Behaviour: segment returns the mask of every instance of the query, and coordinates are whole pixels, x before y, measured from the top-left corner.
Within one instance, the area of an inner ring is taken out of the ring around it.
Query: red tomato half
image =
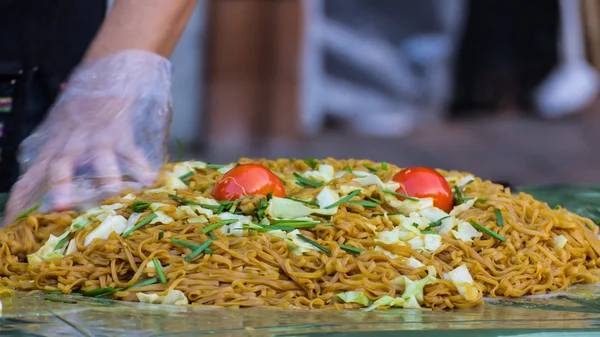
[[[454,204],[453,196],[451,187],[443,176],[433,169],[424,167],[415,167],[402,170],[391,179],[401,184],[400,188],[396,192],[412,197],[419,198],[433,198],[434,206],[441,209],[446,212],[450,212]]]
[[[267,167],[257,164],[246,164],[234,168],[227,172],[214,187],[212,191],[213,197],[218,200],[234,200],[251,195],[261,195],[265,196],[270,193],[274,196],[281,197],[285,197],[285,189],[283,184],[280,179],[271,172]]]

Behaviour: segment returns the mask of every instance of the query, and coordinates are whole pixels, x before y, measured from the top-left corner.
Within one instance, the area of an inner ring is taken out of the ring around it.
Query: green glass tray
[[[353,311],[334,312],[330,311],[283,310],[263,308],[239,309],[208,309],[127,303],[109,300],[68,296],[17,293],[16,295],[0,297],[4,308],[0,317],[0,336],[196,336],[200,335],[223,336],[372,336],[461,336],[600,336],[600,285],[582,285],[551,297],[531,297],[512,300],[487,300],[484,306],[470,309],[446,311],[410,310],[405,309],[375,312]],[[518,188],[552,205],[560,205],[600,223],[600,187],[547,186]]]

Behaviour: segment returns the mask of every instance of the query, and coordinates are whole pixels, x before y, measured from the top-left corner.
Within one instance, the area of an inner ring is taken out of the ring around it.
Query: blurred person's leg
[[[29,135],[42,120],[58,94],[61,85],[68,77],[70,72],[79,62],[102,21],[106,10],[106,0],[0,0],[0,193],[6,193],[19,176],[19,168],[16,158],[20,142]]]

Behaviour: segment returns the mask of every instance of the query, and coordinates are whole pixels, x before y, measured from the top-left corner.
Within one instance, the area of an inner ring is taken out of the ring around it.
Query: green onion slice
[[[376,208],[379,204],[375,202],[369,201],[347,201],[349,202],[347,203],[360,205],[366,208]]]
[[[300,234],[297,234],[297,238],[298,237],[302,240],[312,245],[318,249],[329,255],[331,254],[331,251],[328,249],[320,245],[314,241]]]
[[[207,239],[204,243],[197,248],[188,256],[183,259],[187,262],[188,262],[195,258],[196,257],[200,254],[207,248],[211,245],[213,241],[211,239]]]
[[[367,165],[364,165],[364,167],[368,169],[370,172],[374,173],[378,172],[378,169]]]
[[[152,213],[147,217],[145,218],[133,227],[124,233],[123,232],[122,237],[126,237],[130,235],[135,231],[140,228],[147,224],[156,218],[157,218],[157,214],[156,213]]]
[[[200,245],[193,243],[181,240],[174,238],[172,238],[171,241],[172,242],[188,248],[193,249],[193,250],[198,248]]]
[[[158,282],[157,278],[151,278],[137,283],[127,288],[127,289],[134,288],[138,288],[154,284]]]
[[[237,219],[226,219],[212,224],[202,229],[202,233],[205,234],[222,226],[234,223],[238,221]]]
[[[14,221],[16,221],[27,217],[31,214],[36,211],[42,206],[43,202],[41,200],[40,202],[31,207],[15,217]]]
[[[345,197],[330,205],[323,208],[328,209],[333,208],[342,204],[350,200],[361,192],[361,190],[355,190],[353,191]]]
[[[340,248],[346,251],[351,253],[360,254],[360,253],[365,250],[358,248],[349,246],[341,244],[339,244]]]
[[[158,234],[158,240],[162,240],[164,237],[164,232],[162,231],[161,230]]]
[[[318,201],[312,200],[305,200],[297,198],[291,197],[287,197],[285,198],[291,200],[295,201],[306,204],[306,205],[319,206],[317,202]]]
[[[181,204],[198,206],[210,209],[217,209],[221,207],[223,206],[221,205],[212,205],[199,203],[194,201],[182,198],[176,195],[170,194],[169,193],[168,197],[181,203]]]
[[[152,261],[156,270],[158,276],[162,284],[167,283],[167,279],[165,275],[162,267],[160,263],[157,258],[153,258]]]
[[[210,164],[210,163],[206,165],[206,168],[219,169],[220,169],[226,166],[227,165],[219,164]]]
[[[505,239],[502,235],[498,234],[491,230],[472,220],[470,220],[471,225],[476,228],[485,233],[502,242],[506,242],[506,237]]]
[[[134,212],[141,212],[147,209],[150,205],[150,203],[137,201],[134,201],[132,205],[132,208]]]
[[[319,164],[319,162],[313,158],[309,158],[305,160],[304,159],[304,163],[306,163],[310,168],[314,170]]]
[[[430,223],[428,226],[428,227],[432,228],[441,226],[443,221],[444,220],[451,217],[452,216],[448,215]]]
[[[56,251],[64,247],[70,239],[70,235],[67,235],[58,242],[54,250]]]
[[[497,223],[497,224],[499,227],[503,227],[504,226],[504,222],[502,214],[500,210],[496,208],[495,207],[495,212]]]
[[[414,201],[419,201],[419,199],[418,198],[414,198],[391,190],[383,188],[381,188],[381,191],[384,193],[390,194],[395,196],[403,198],[407,200]]]
[[[294,173],[294,177],[295,176],[297,181],[295,182],[299,185],[304,188],[310,187],[317,188],[323,186],[320,182],[314,181],[303,177],[297,173]]]
[[[384,161],[384,162],[381,163],[381,169],[383,170],[387,170],[388,168],[388,163]]]

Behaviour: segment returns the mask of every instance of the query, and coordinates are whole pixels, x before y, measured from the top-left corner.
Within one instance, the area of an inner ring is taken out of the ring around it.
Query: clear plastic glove
[[[5,223],[11,223],[17,214],[37,203],[42,203],[42,210],[62,210],[80,207],[95,203],[128,188],[139,188],[154,182],[161,167],[165,162],[167,151],[168,128],[171,121],[171,65],[168,60],[156,54],[137,50],[128,50],[83,64],[73,73],[66,87],[42,124],[21,144],[19,160],[25,173],[13,187],[6,209]]]

